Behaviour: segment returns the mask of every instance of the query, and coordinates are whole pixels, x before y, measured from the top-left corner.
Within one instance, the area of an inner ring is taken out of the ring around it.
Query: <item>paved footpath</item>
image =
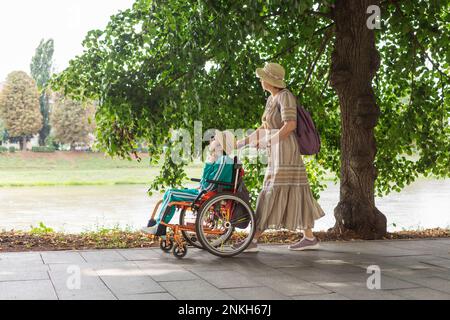
[[[285,245],[261,246],[260,253],[247,253],[231,259],[221,259],[197,249],[190,249],[186,258],[178,260],[170,254],[163,253],[158,249],[140,249],[19,253],[0,253],[0,299],[192,299],[196,300],[209,299],[411,299],[450,299],[450,239],[432,240],[351,242],[339,243],[335,242],[323,243],[321,250],[304,252],[290,252]],[[381,289],[368,290],[367,280],[372,274],[367,273],[367,266],[377,265],[381,270]]]

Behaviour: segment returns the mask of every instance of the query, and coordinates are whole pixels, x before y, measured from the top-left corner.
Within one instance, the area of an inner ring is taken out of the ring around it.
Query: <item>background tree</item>
[[[89,135],[94,131],[95,127],[93,118],[96,110],[92,104],[84,105],[80,102],[69,99],[56,94],[55,103],[52,108],[52,112],[50,117],[50,121],[52,128],[52,135],[55,141],[64,144],[69,144],[71,147],[71,151],[75,149],[76,144],[89,144]]]
[[[449,0],[424,1],[356,0],[352,1],[276,0],[221,1],[137,0],[132,9],[123,11],[112,17],[106,29],[90,31],[84,41],[85,53],[70,62],[70,66],[55,78],[54,85],[79,98],[93,98],[101,101],[97,114],[99,144],[112,155],[128,156],[142,137],[148,141],[151,154],[157,157],[169,137],[170,128],[185,128],[192,130],[194,121],[201,120],[204,128],[253,128],[259,123],[265,101],[254,70],[268,61],[280,62],[287,70],[289,87],[312,113],[322,137],[323,149],[317,157],[306,159],[315,192],[323,188],[320,177],[327,171],[332,172],[341,185],[340,201],[335,210],[336,222],[335,231],[342,233],[352,231],[367,239],[382,237],[386,231],[386,218],[375,206],[374,196],[400,190],[421,175],[450,176],[450,130],[448,122],[450,115],[449,71],[450,59]],[[169,159],[156,183],[180,184],[183,165],[171,164]],[[369,28],[372,13],[371,4],[380,9],[382,22],[380,29]],[[260,180],[256,179],[251,187],[257,188]]]
[[[0,117],[0,145],[1,145],[5,142],[6,134],[6,129],[3,121]],[[1,92],[0,94],[1,96]]]
[[[25,150],[27,141],[42,128],[42,116],[40,112],[39,99],[39,92],[33,79],[24,72],[20,71],[16,71],[9,74],[0,96],[0,114],[4,121],[4,124],[10,138],[20,140],[21,150]]]
[[[51,77],[54,49],[54,42],[52,38],[46,41],[42,39],[34,55],[30,66],[32,78],[35,80],[40,92],[40,108],[43,119],[43,126],[39,133],[39,144],[44,147],[45,141],[50,132],[50,120],[49,122],[50,104],[49,100],[50,96],[46,86]]]

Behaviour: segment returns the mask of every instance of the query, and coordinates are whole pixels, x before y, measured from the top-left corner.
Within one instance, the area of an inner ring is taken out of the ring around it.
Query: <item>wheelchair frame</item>
[[[217,185],[217,190],[211,191],[202,190],[193,202],[187,201],[182,201],[170,202],[167,207],[168,208],[174,206],[178,209],[185,210],[189,210],[196,213],[206,201],[224,192],[226,187],[229,187],[226,191],[235,194],[242,191],[243,183],[242,179],[244,175],[244,171],[241,164],[238,163],[238,157],[234,157],[233,174],[231,183],[227,183],[214,180],[207,180],[207,182]],[[160,246],[163,251],[168,252],[172,250],[176,258],[183,258],[187,253],[186,239],[182,232],[196,233],[196,224],[191,223],[185,225],[165,223],[163,220],[160,224],[172,230],[173,234],[172,238],[167,231],[165,238],[160,240]],[[204,234],[219,235],[223,234],[223,232],[219,230],[215,230],[208,228],[203,229]],[[202,179],[191,178],[191,181],[200,182]],[[254,215],[253,210],[250,212]],[[230,215],[230,210],[227,211]]]

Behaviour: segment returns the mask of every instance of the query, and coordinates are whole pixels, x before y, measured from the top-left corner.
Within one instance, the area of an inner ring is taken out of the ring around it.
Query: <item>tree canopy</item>
[[[50,120],[52,127],[52,134],[56,142],[64,144],[70,144],[72,149],[77,144],[89,144],[89,134],[93,133],[95,126],[94,118],[95,108],[92,104],[84,105],[80,102],[67,98],[56,95],[51,114]]]
[[[111,155],[128,156],[142,138],[149,143],[151,153],[157,156],[169,137],[170,128],[185,128],[192,131],[194,121],[203,121],[203,128],[254,128],[259,124],[265,102],[265,96],[255,75],[255,68],[269,61],[281,63],[286,69],[288,86],[312,114],[321,135],[323,146],[320,154],[310,160],[309,171],[314,177],[316,192],[322,188],[320,177],[327,169],[339,180],[341,149],[341,115],[338,98],[330,83],[330,69],[336,32],[334,12],[335,1],[293,0],[203,1],[161,0],[137,0],[132,8],[114,15],[105,30],[91,30],[83,41],[85,52],[71,61],[69,67],[54,79],[54,87],[79,98],[99,99],[100,103],[96,116],[98,125],[97,136],[100,145]],[[375,183],[378,196],[400,189],[422,175],[450,176],[450,49],[450,0],[374,1],[381,9],[381,27],[375,33],[381,64],[373,82],[374,92],[381,112],[375,131],[378,152],[375,159],[378,176]],[[181,166],[166,164],[157,183],[178,184]]]
[[[21,139],[22,147],[23,148],[27,139],[38,133],[42,126],[42,115],[40,114],[39,97],[39,92],[33,79],[24,72],[20,71],[16,71],[9,74],[0,96],[0,114],[4,121],[5,127],[10,138],[17,138]]]

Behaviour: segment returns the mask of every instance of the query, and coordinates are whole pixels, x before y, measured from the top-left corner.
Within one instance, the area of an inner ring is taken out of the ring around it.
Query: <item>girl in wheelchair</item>
[[[210,143],[208,148],[210,153],[203,169],[202,177],[199,184],[198,188],[172,189],[167,190],[159,203],[161,206],[156,219],[151,218],[146,227],[141,229],[143,233],[159,236],[165,236],[166,232],[166,227],[161,222],[169,223],[175,214],[176,208],[167,206],[169,203],[179,201],[194,201],[202,191],[212,191],[217,188],[217,184],[207,182],[211,180],[228,183],[232,182],[234,160],[230,157],[235,147],[235,136],[229,131],[222,131],[216,130],[215,135],[211,138]]]

